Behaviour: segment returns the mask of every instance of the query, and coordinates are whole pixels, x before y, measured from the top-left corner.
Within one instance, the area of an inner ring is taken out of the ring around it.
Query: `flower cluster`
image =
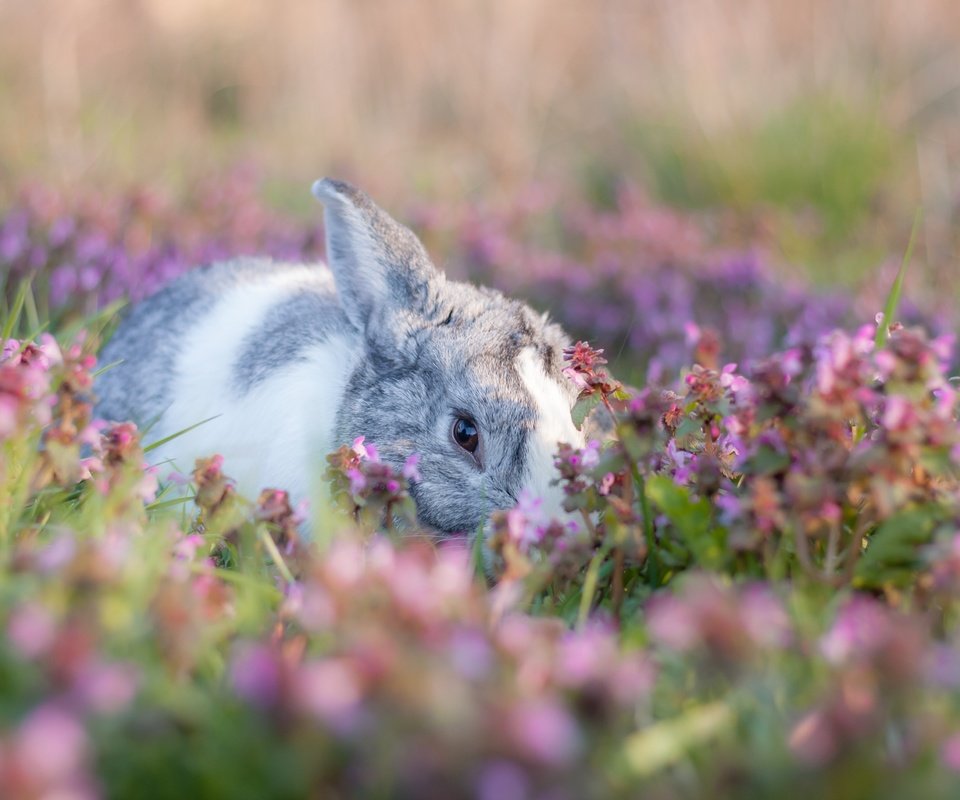
[[[870,317],[884,302],[877,289],[887,277],[847,291],[816,291],[757,252],[738,252],[712,244],[696,219],[654,205],[634,187],[624,184],[611,208],[596,209],[571,200],[563,204],[548,202],[549,192],[540,192],[535,203],[521,197],[506,208],[413,208],[408,211],[433,251],[457,275],[535,300],[578,336],[599,338],[615,346],[617,366],[655,382],[672,378],[692,360],[711,368],[725,360],[745,362]],[[245,169],[198,183],[177,203],[149,189],[134,189],[123,195],[66,196],[41,186],[25,187],[0,218],[0,273],[8,275],[7,291],[15,291],[20,279],[31,278],[39,307],[55,318],[95,311],[118,299],[139,300],[194,265],[237,255],[268,253],[277,258],[315,258],[321,254],[323,237],[317,223],[294,223],[262,206],[256,174]],[[949,329],[957,317],[946,297],[933,294],[918,308],[902,308],[900,318],[940,331]]]
[[[134,189],[122,195],[93,193],[72,198],[43,186],[26,186],[17,194],[16,205],[0,217],[0,273],[7,275],[6,287],[16,289],[21,279],[32,278],[38,306],[59,319],[65,313],[89,314],[117,300],[140,300],[192,266],[237,255],[270,253],[278,257],[298,258],[316,256],[322,248],[317,226],[295,225],[266,210],[258,199],[256,175],[249,170],[236,170],[215,180],[200,182],[181,204],[151,189]]]
[[[290,587],[280,613],[286,623],[282,637],[243,642],[234,647],[228,673],[234,692],[273,722],[275,735],[299,741],[332,738],[346,763],[340,769],[343,791],[372,792],[378,778],[363,768],[373,743],[390,739],[398,790],[417,796],[441,780],[451,793],[474,794],[506,772],[519,784],[544,791],[579,782],[577,767],[594,747],[590,739],[600,732],[609,737],[628,723],[629,711],[646,698],[655,676],[651,665],[643,655],[623,653],[612,630],[597,624],[577,635],[552,622],[515,614],[495,618],[486,596],[472,579],[465,551],[448,548],[435,553],[420,544],[399,548],[380,538],[364,546],[354,539],[337,539],[322,557],[312,562],[300,582]],[[590,715],[577,712],[579,703],[590,703]]]
[[[506,292],[523,295],[548,308],[576,335],[610,342],[619,374],[644,374],[651,383],[674,379],[691,361],[712,369],[727,361],[745,362],[764,357],[781,348],[797,346],[835,328],[848,328],[874,316],[893,277],[886,264],[881,274],[850,290],[814,290],[797,278],[795,270],[780,265],[760,249],[744,251],[724,246],[724,235],[717,246],[694,217],[654,205],[641,191],[625,182],[606,209],[542,192],[540,200],[503,207],[424,209],[419,218],[433,245],[449,251],[451,268],[473,280],[492,283]],[[900,319],[943,333],[956,323],[956,314],[949,300],[927,293],[919,306],[903,304]]]
[[[360,436],[349,446],[343,446],[327,457],[329,465],[327,477],[331,484],[334,496],[356,520],[365,522],[375,528],[383,523],[389,529],[399,526],[409,529],[416,526],[416,513],[409,491],[410,485],[421,479],[418,467],[420,456],[415,453],[407,456],[397,468],[382,460],[375,444],[365,442],[365,437]]]

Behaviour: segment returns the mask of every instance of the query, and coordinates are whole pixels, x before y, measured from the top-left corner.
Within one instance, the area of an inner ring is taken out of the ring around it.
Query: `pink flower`
[[[506,512],[507,534],[522,552],[526,552],[532,546],[540,542],[543,538],[548,521],[543,510],[543,500],[525,489],[519,494],[517,506]]]
[[[13,744],[13,753],[20,767],[33,779],[49,787],[68,782],[82,770],[87,756],[88,742],[83,726],[77,718],[58,705],[47,703],[33,710],[21,724],[16,732]]]
[[[566,367],[562,369],[562,373],[572,382],[579,391],[583,391],[590,388],[590,385],[578,371],[572,367]]]
[[[7,627],[7,636],[10,643],[22,658],[34,659],[47,652],[55,640],[57,629],[56,622],[46,609],[36,603],[25,603],[14,610]]]
[[[294,690],[298,705],[322,721],[336,728],[348,727],[356,718],[363,692],[361,683],[350,663],[344,659],[325,659],[304,664],[295,675]]]
[[[352,449],[355,454],[362,459],[368,460],[374,462],[379,462],[379,454],[375,445],[371,443],[365,443],[365,436],[359,436],[352,442]]]
[[[78,677],[74,690],[77,696],[85,707],[100,714],[116,714],[129,705],[138,690],[140,679],[137,669],[130,664],[92,662],[85,666]]]
[[[194,534],[181,537],[175,544],[173,550],[173,554],[176,560],[191,561],[194,559],[199,548],[203,546],[205,540],[203,536],[199,534]]]
[[[516,746],[529,757],[548,765],[559,766],[571,760],[580,748],[580,736],[576,725],[569,712],[553,699],[542,698],[523,701],[514,706],[509,713],[508,725],[511,736]]]
[[[699,623],[690,605],[673,596],[661,594],[653,597],[648,605],[646,615],[648,629],[652,637],[668,648],[680,652],[690,651],[699,643],[701,635]]]
[[[419,454],[413,452],[405,461],[402,468],[402,476],[412,483],[422,481],[422,476],[418,468],[421,458]]]
[[[944,765],[954,772],[960,773],[960,733],[954,733],[944,741],[940,749],[940,755]]]
[[[586,470],[592,470],[599,464],[601,445],[600,441],[594,439],[587,443],[586,447],[580,453],[582,469]]]
[[[350,492],[355,495],[357,495],[363,492],[367,485],[367,480],[364,474],[359,470],[355,468],[347,470],[346,474],[350,482]]]
[[[803,369],[803,363],[801,351],[796,348],[792,348],[783,352],[780,356],[780,366],[783,373],[789,377],[794,377],[800,374]]]
[[[615,481],[616,477],[614,473],[608,472],[602,477],[597,486],[598,493],[602,496],[607,496]]]
[[[780,648],[789,644],[792,634],[790,619],[780,600],[766,587],[758,583],[744,589],[740,598],[740,616],[749,635],[759,646]]]
[[[889,612],[877,601],[858,595],[849,600],[838,613],[833,625],[820,642],[820,649],[827,662],[837,664],[843,663],[854,657],[868,657],[887,640],[891,632]]]
[[[473,680],[479,680],[487,675],[494,663],[493,653],[487,638],[476,631],[470,630],[457,630],[451,636],[448,645],[448,653],[452,666],[464,677]]]
[[[822,765],[831,759],[836,752],[838,745],[834,731],[825,713],[819,709],[810,712],[800,719],[795,725],[788,738],[788,745],[791,751],[798,759],[813,765]]]
[[[902,396],[892,395],[886,398],[881,424],[889,430],[903,430],[911,426],[915,421],[916,416],[912,404]]]

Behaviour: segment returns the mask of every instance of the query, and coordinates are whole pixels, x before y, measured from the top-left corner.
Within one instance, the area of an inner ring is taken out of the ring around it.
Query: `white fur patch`
[[[224,473],[236,479],[240,492],[254,499],[262,487],[286,488],[297,501],[309,497],[313,477],[332,446],[333,423],[346,385],[359,353],[354,336],[334,336],[306,351],[306,358],[275,369],[268,377],[242,395],[233,384],[233,366],[250,332],[260,329],[268,310],[303,283],[318,281],[317,265],[298,270],[270,275],[266,280],[229,289],[203,321],[192,328],[177,361],[172,401],[150,439],[160,439],[211,417],[216,417],[152,452],[156,461],[171,459],[173,469],[189,475],[197,458],[218,453],[224,457]]]
[[[551,516],[563,517],[565,513],[562,509],[563,492],[559,486],[551,486],[551,481],[557,477],[553,458],[561,442],[580,448],[585,445],[584,434],[577,430],[571,419],[571,406],[567,395],[559,384],[545,373],[537,353],[532,347],[521,352],[517,360],[517,370],[538,410],[538,421],[528,444],[528,468],[526,490],[532,494],[543,499],[545,511]]]

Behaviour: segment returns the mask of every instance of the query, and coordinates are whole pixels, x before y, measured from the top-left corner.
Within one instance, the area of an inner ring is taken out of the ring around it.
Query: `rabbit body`
[[[119,363],[101,374],[96,383],[99,416],[150,426],[149,440],[160,440],[191,427],[153,452],[156,460],[188,474],[196,458],[219,452],[224,458],[224,469],[247,495],[266,487],[286,488],[296,500],[311,498],[328,452],[361,436],[377,446],[382,459],[398,468],[416,452],[422,477],[410,487],[422,524],[442,533],[477,530],[491,509],[511,507],[524,489],[548,501],[546,510],[558,512],[562,496],[553,479],[552,457],[560,441],[582,446],[583,437],[569,418],[576,391],[561,372],[565,333],[526,305],[489,289],[446,280],[433,266],[416,237],[347,183],[326,180],[315,183],[314,193],[326,204],[327,265],[278,263],[265,259],[239,258],[190,271],[131,310],[101,354],[102,364]]]
[[[156,463],[171,462],[171,469],[189,473],[197,456],[222,454],[229,473],[247,495],[267,486],[284,487],[295,497],[308,497],[314,464],[332,449],[334,416],[361,345],[338,305],[332,274],[325,266],[277,263],[264,259],[239,259],[192,270],[134,308],[102,353],[102,363],[121,362],[97,380],[98,415],[110,419],[132,419],[149,429],[149,440],[161,440],[197,425],[152,453]]]

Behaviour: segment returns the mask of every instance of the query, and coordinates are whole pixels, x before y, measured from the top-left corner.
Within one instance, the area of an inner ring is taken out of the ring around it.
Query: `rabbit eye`
[[[455,442],[462,448],[470,453],[474,453],[477,449],[479,442],[479,432],[473,421],[468,418],[460,416],[456,419],[453,426],[452,433]]]

